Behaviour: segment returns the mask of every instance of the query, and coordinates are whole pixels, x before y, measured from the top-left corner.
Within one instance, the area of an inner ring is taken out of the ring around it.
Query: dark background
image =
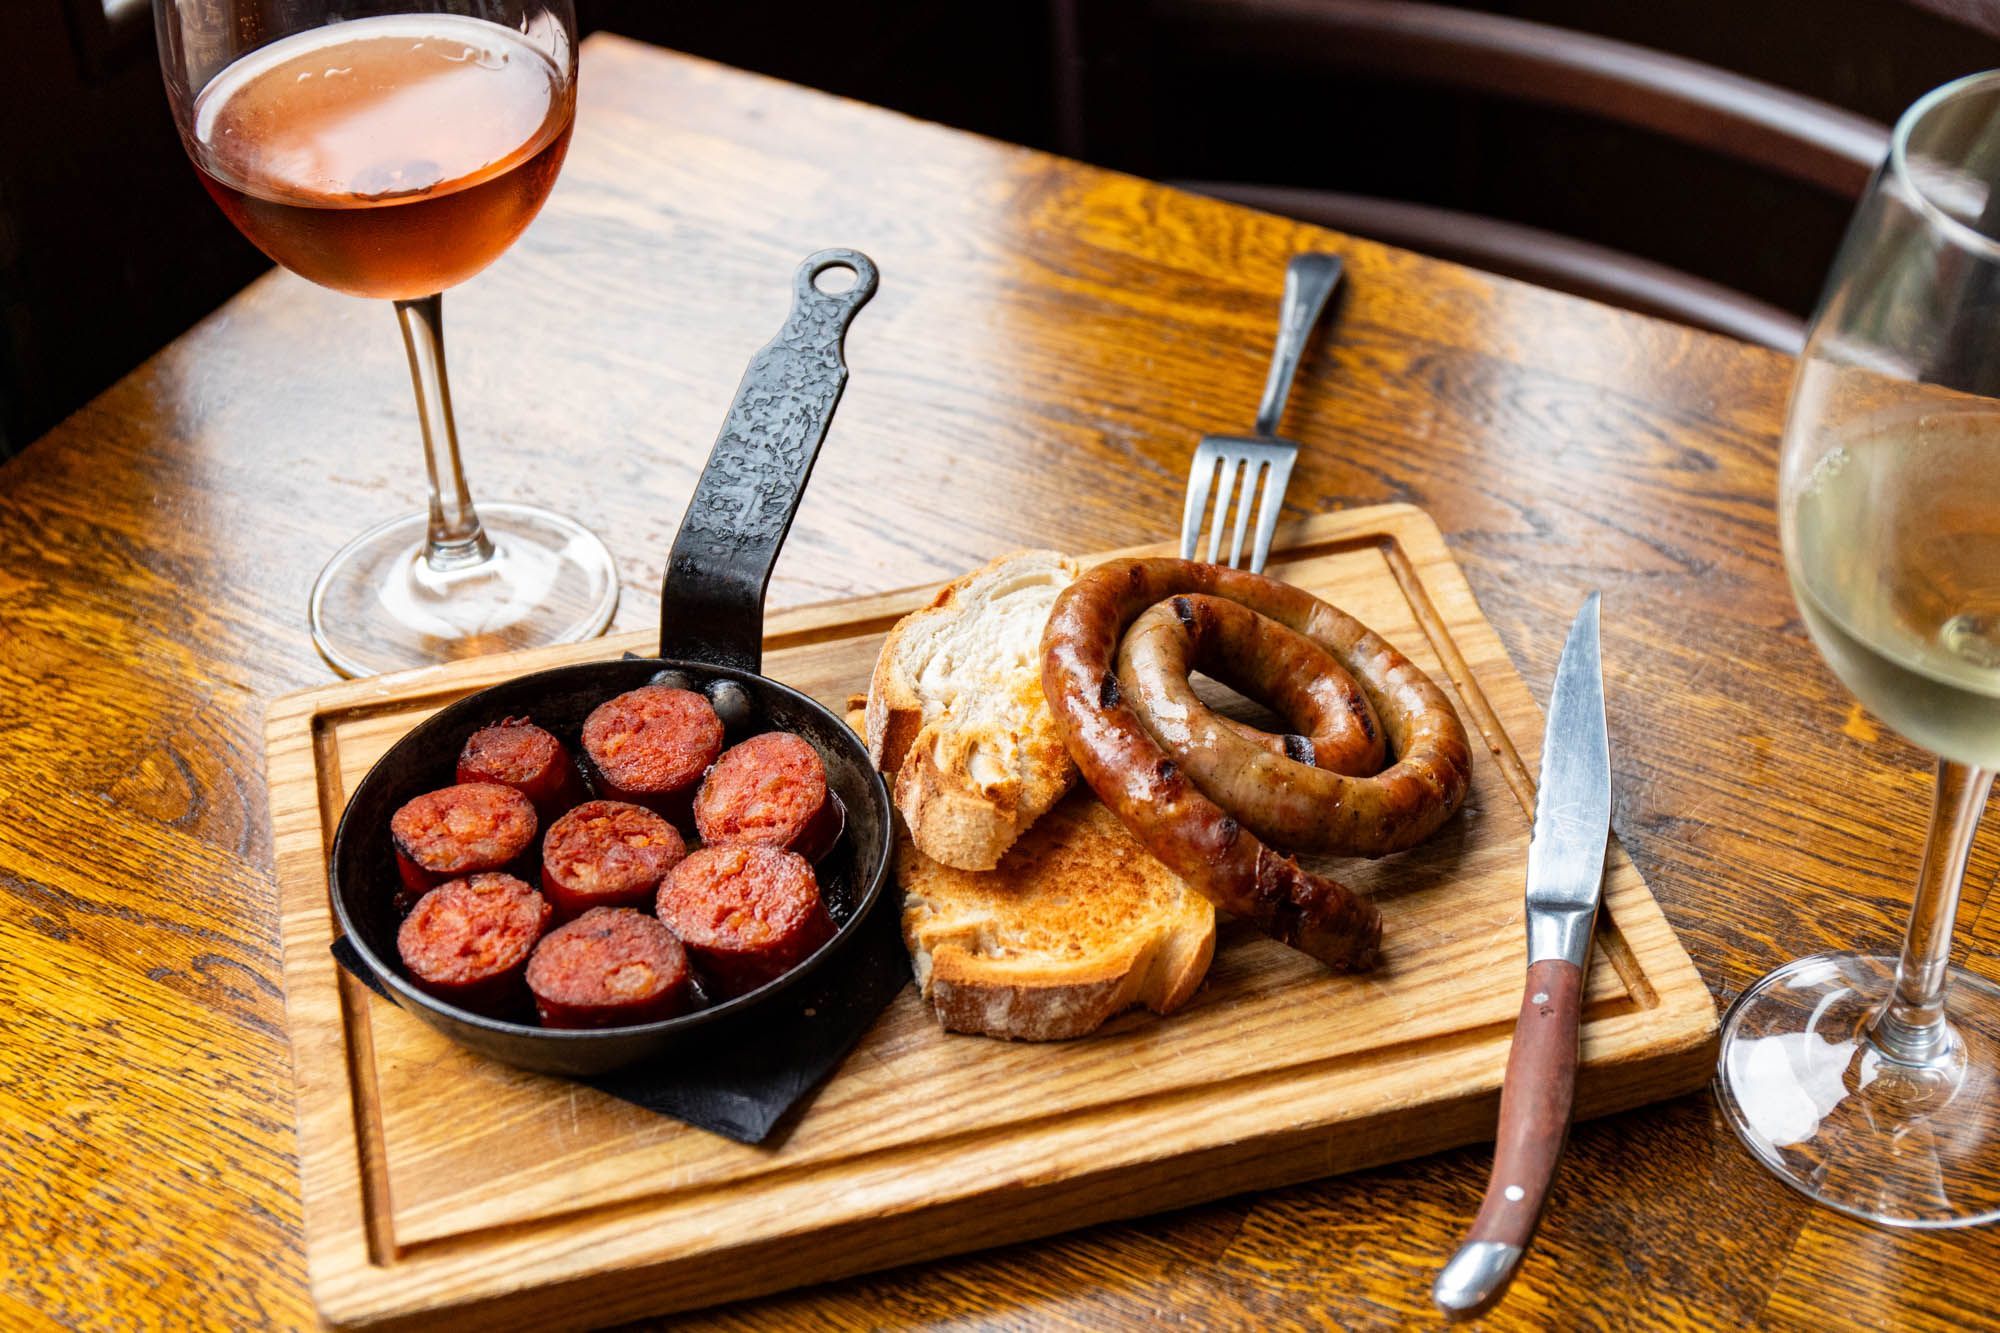
[[[1662,262],[1806,314],[1850,209],[1849,201],[1659,138],[1569,113],[1329,70],[1306,48],[1281,67],[1221,57],[1178,34],[1171,7],[1132,0],[849,0],[833,9],[823,0],[578,0],[582,22],[991,135],[1154,176],[1297,185],[1409,199],[1532,224]],[[160,85],[147,10],[107,21],[100,0],[9,0],[0,56],[0,457],[23,446],[227,298],[267,265],[209,202],[184,158]],[[1468,6],[1558,24],[1706,61],[1888,122],[1921,92],[1960,74],[2000,65],[2000,0],[1502,0]]]

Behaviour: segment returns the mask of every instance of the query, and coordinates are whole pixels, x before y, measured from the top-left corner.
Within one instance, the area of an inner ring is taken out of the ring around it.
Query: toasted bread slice
[[[1087,1035],[1121,1010],[1142,1004],[1163,1015],[1184,1005],[1200,985],[1213,956],[1216,933],[1215,908],[1152,857],[1087,788],[1072,793],[1026,832],[992,871],[972,872],[940,864],[899,834],[895,871],[904,895],[902,925],[918,983],[945,1029],[1022,1040],[1055,1040]]]
[[[1021,551],[1000,558],[945,587],[929,607],[905,617],[888,633],[872,676],[866,708],[866,735],[871,760],[891,781],[894,797],[918,848],[937,862],[967,871],[992,869],[1020,834],[1067,792],[1077,775],[1040,688],[1041,637],[1057,594],[1081,573],[1076,561],[1053,551]]]

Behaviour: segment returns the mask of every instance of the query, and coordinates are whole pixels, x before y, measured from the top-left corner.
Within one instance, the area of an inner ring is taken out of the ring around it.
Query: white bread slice
[[[904,894],[902,924],[919,986],[945,1029],[1022,1040],[1054,1040],[1084,1036],[1124,1009],[1141,1004],[1163,1015],[1178,1009],[1196,992],[1212,960],[1216,934],[1216,909],[1146,852],[1087,788],[1076,790],[1027,831],[992,871],[969,872],[927,858],[905,835],[897,839],[896,876]]]
[[[1041,638],[1054,599],[1081,571],[1075,560],[1056,552],[1034,549],[1005,555],[945,587],[930,606],[903,618],[886,637],[871,680],[866,709],[866,734],[870,758],[891,781],[894,798],[919,849],[936,861],[964,870],[991,870],[1019,835],[1063,796],[1078,775],[1040,688]]]

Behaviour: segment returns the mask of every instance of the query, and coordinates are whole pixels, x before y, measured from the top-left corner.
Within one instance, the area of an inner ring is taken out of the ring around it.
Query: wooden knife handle
[[[1537,1226],[1570,1123],[1579,1048],[1582,970],[1564,959],[1545,959],[1530,966],[1502,1089],[1494,1163],[1483,1202],[1465,1243],[1440,1275],[1432,1292],[1437,1305],[1451,1318],[1470,1318],[1489,1308],[1504,1291]]]

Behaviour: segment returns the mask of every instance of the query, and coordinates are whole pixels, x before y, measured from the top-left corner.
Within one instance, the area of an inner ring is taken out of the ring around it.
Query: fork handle
[[[1321,253],[1296,254],[1288,264],[1281,303],[1279,327],[1272,361],[1254,428],[1258,435],[1268,437],[1277,435],[1286,401],[1310,335],[1342,275],[1343,265],[1339,256]]]

